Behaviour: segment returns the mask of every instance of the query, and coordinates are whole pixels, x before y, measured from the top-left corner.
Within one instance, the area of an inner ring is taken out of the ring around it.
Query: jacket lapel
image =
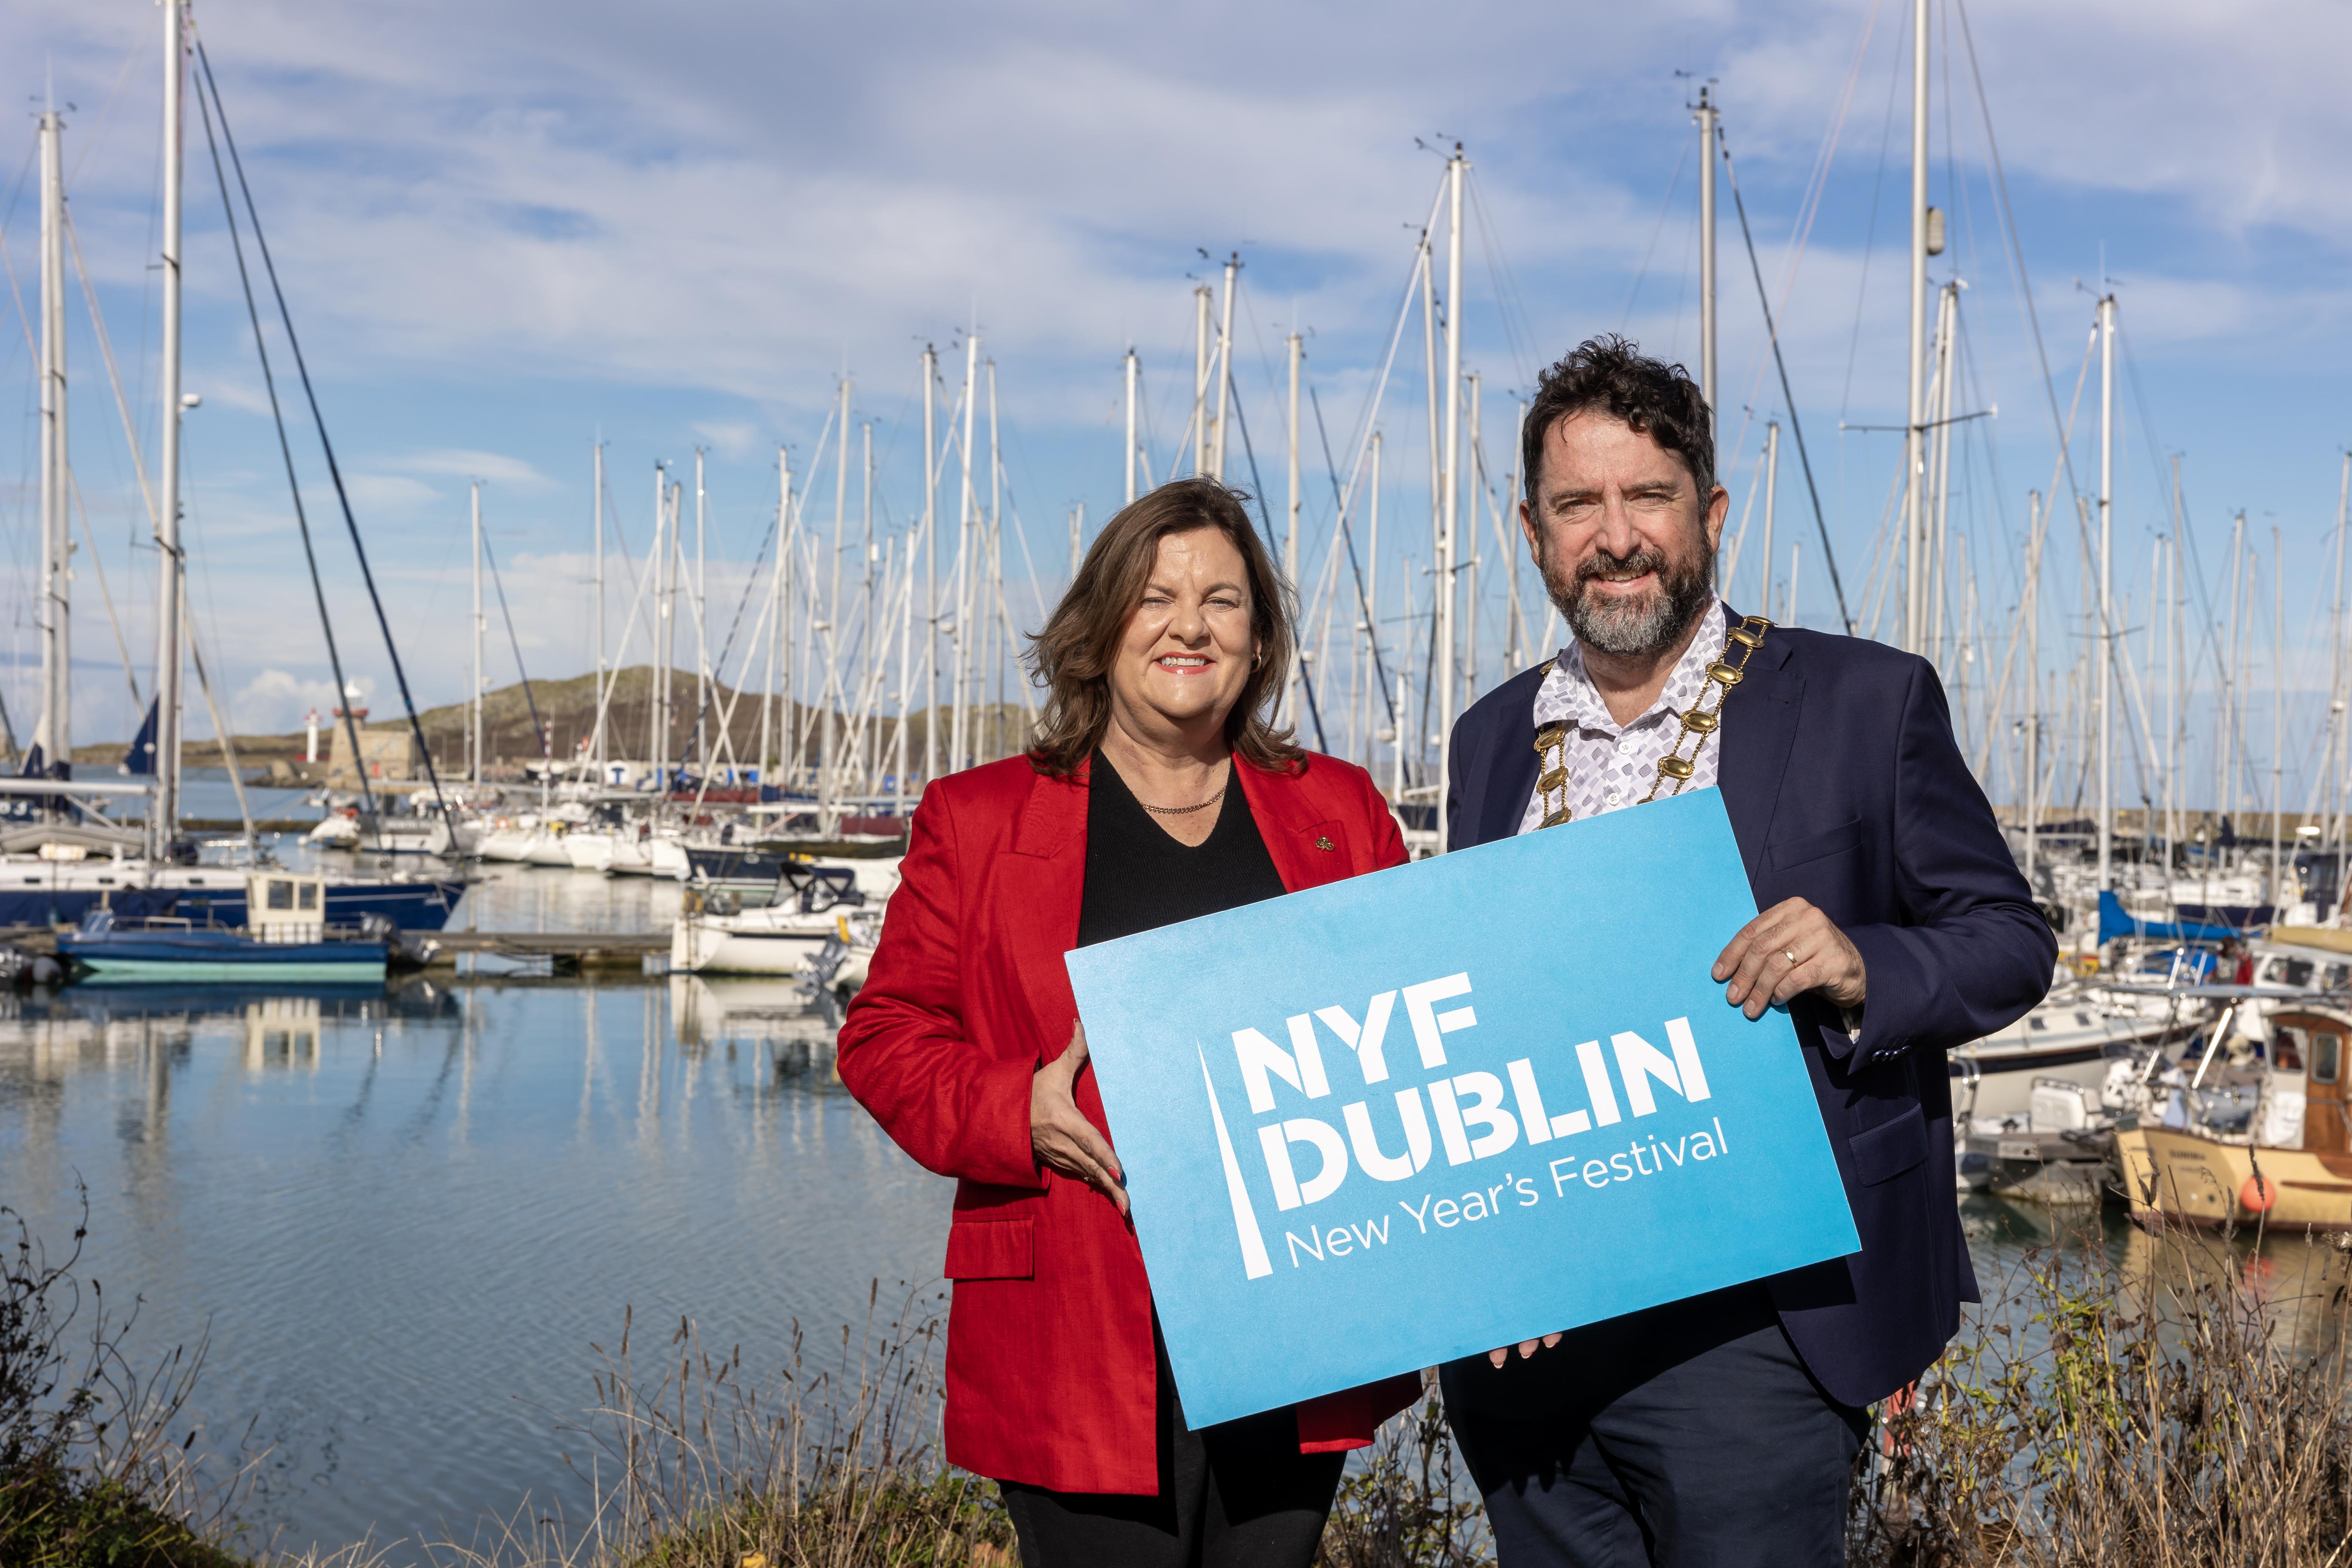
[[[1027,977],[1037,1024],[1048,1034],[1058,1026],[1065,1036],[1076,1009],[1063,958],[1076,943],[1084,891],[1088,789],[1084,767],[1069,780],[1041,773],[1034,775],[1013,836],[1011,850],[993,868],[1003,893],[1002,908],[1013,915],[999,924],[1013,973]],[[1041,1052],[1058,1054],[1063,1041],[1040,1042]]]
[[[1724,702],[1718,784],[1751,886],[1758,883],[1763,866],[1763,849],[1795,737],[1803,689],[1803,678],[1787,666],[1791,646],[1769,631],[1748,662],[1741,683],[1727,693]]]
[[[1249,765],[1236,753],[1232,768],[1286,891],[1294,892],[1343,879],[1351,862],[1351,850],[1342,822],[1320,815],[1308,798],[1300,775],[1277,774]]]
[[[1516,836],[1535,788],[1541,761],[1534,748],[1533,700],[1540,687],[1540,678],[1529,687],[1525,701],[1512,700],[1497,718],[1499,733],[1491,750],[1477,823],[1478,843],[1489,843]],[[1539,668],[1549,670],[1549,661]]]

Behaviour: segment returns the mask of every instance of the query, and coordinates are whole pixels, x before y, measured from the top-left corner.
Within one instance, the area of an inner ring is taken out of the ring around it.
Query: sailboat
[[[101,904],[124,916],[173,915],[228,926],[245,927],[252,911],[247,872],[240,867],[204,864],[179,831],[184,661],[193,653],[184,629],[184,558],[180,538],[181,280],[184,90],[193,35],[184,0],[165,0],[164,182],[160,274],[163,292],[162,434],[157,495],[150,498],[158,551],[156,689],[133,761],[151,759],[152,783],[73,779],[71,757],[70,601],[70,460],[67,435],[65,226],[61,117],[52,110],[41,117],[42,197],[41,494],[43,553],[39,626],[44,704],[24,777],[0,779],[0,800],[24,803],[26,817],[0,837],[0,924],[77,923]],[[373,916],[401,930],[440,930],[464,893],[464,882],[437,877],[401,875],[321,882],[321,919],[329,925],[357,927]],[[107,817],[108,806],[139,797],[148,802],[143,833]],[[134,433],[125,430],[144,493],[145,479]],[[215,708],[215,729],[228,733]]]

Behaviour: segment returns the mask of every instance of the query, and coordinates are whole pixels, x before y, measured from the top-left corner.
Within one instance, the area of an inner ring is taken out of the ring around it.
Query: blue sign
[[[1757,911],[1719,795],[1707,789],[1072,952],[1066,960],[1187,1419],[1201,1426],[1858,1250],[1858,1241],[1792,1026],[1780,1010],[1750,1023],[1708,973],[1726,942]]]

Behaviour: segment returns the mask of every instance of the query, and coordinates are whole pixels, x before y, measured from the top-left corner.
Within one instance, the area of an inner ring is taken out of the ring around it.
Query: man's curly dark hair
[[[1522,465],[1527,500],[1535,501],[1544,444],[1550,429],[1562,419],[1589,409],[1598,409],[1652,437],[1659,447],[1681,458],[1695,479],[1703,508],[1716,483],[1712,416],[1702,393],[1683,366],[1643,356],[1634,343],[1616,334],[1591,338],[1543,373],[1522,428]]]

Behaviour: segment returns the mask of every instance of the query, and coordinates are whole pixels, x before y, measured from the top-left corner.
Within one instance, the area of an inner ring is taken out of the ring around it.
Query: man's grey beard
[[[1569,582],[1561,584],[1549,559],[1540,563],[1548,593],[1580,642],[1602,652],[1621,656],[1640,656],[1657,652],[1679,641],[1706,612],[1714,596],[1712,553],[1701,547],[1688,571],[1677,574],[1663,552],[1644,547],[1621,558],[1602,552],[1580,563]],[[1637,600],[1605,605],[1592,601],[1586,584],[1604,573],[1655,573],[1659,587]]]

